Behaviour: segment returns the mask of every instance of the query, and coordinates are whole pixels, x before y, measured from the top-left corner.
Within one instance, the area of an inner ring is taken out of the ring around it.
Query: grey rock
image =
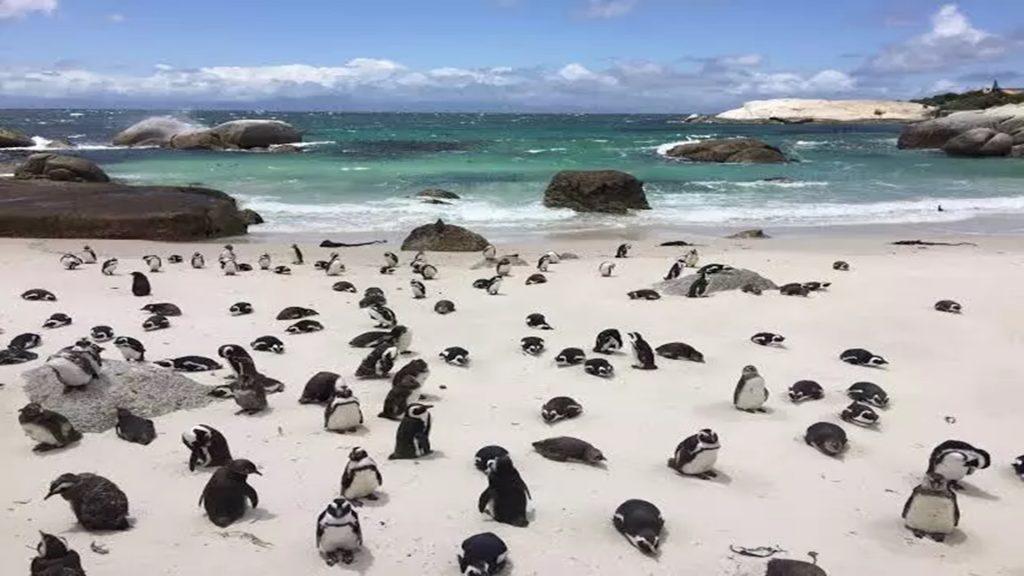
[[[1013,146],[1013,137],[1008,134],[998,132],[990,128],[976,128],[966,131],[948,140],[943,147],[943,151],[952,156],[1005,156],[1010,154]]]
[[[29,156],[24,163],[18,166],[15,171],[15,179],[45,179],[61,181],[88,182],[105,183],[111,181],[106,173],[94,163],[83,158],[47,153],[42,153]]]
[[[249,119],[226,122],[210,129],[226,146],[233,146],[241,149],[260,148],[268,148],[274,145],[302,142],[301,134],[292,126],[284,122],[273,120],[259,120]]]
[[[771,559],[768,563],[765,576],[827,576],[827,573],[821,568],[814,564],[798,560],[784,559]]]
[[[215,133],[207,130],[194,131],[176,134],[170,137],[168,145],[173,148],[187,150],[221,150],[225,148],[225,145]]]
[[[697,162],[736,163],[784,163],[788,160],[779,149],[759,140],[750,138],[729,138],[725,139],[712,139],[686,143],[675,146],[665,153],[668,157],[688,160]]]
[[[769,239],[770,237],[761,229],[749,229],[727,236],[728,239]]]
[[[998,131],[1001,124],[1013,120],[1014,116],[1003,116],[984,114],[974,111],[966,111],[952,114],[948,116],[909,125],[904,128],[898,140],[898,148],[903,149],[941,149],[953,138],[968,131],[981,128]]]
[[[774,282],[753,271],[745,269],[731,269],[707,276],[709,283],[707,292],[710,293],[742,289],[743,286],[750,284],[762,290],[773,290],[779,288]],[[653,287],[664,294],[682,296],[686,295],[691,284],[699,277],[696,273],[677,279],[659,282]]]
[[[414,196],[422,198],[430,198],[446,200],[459,199],[461,198],[458,194],[442,189],[428,189],[419,192]]]
[[[113,143],[120,146],[170,146],[172,138],[177,135],[198,132],[201,128],[193,124],[168,116],[146,118],[114,136]]]
[[[249,226],[257,225],[265,223],[263,217],[253,210],[249,209],[243,209],[239,211],[239,215],[244,222]]]
[[[77,147],[75,144],[66,139],[62,138],[55,138],[49,142],[46,146],[46,148],[51,149],[73,149]]]
[[[403,242],[401,249],[411,251],[465,252],[482,251],[489,243],[484,237],[463,227],[447,224],[440,219],[434,223],[418,227],[411,231]]]
[[[552,208],[569,208],[579,212],[591,212],[624,214],[631,209],[650,209],[641,181],[628,173],[612,170],[601,171],[563,171],[556,174],[547,187],[544,197],[544,206]]]
[[[24,134],[10,129],[0,128],[0,148],[26,147],[34,145],[33,139]]]

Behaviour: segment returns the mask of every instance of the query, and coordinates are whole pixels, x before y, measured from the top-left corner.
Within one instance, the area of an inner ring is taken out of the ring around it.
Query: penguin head
[[[39,558],[60,558],[68,554],[67,542],[62,538],[40,531],[40,540],[36,548],[37,553]]]
[[[351,389],[346,385],[342,384],[341,386],[336,386],[333,395],[335,399],[347,399],[353,397],[353,393]]]
[[[123,336],[120,336],[115,339],[113,343],[115,347],[121,348],[122,347],[128,347],[130,346],[128,338]]]
[[[26,421],[31,421],[41,416],[43,411],[42,406],[37,403],[33,402],[26,405],[19,410],[20,419]]]
[[[496,474],[500,474],[515,468],[510,457],[506,454],[491,459],[486,462],[486,473],[489,475]]]
[[[639,342],[643,341],[641,334],[637,332],[628,332],[627,335],[631,343],[635,346]]]
[[[426,422],[429,418],[429,410],[433,406],[419,403],[411,403],[407,408],[405,412],[406,417],[420,420]]]
[[[759,376],[758,369],[752,365],[748,365],[743,368],[742,374],[745,379]]]
[[[889,364],[882,356],[872,355],[868,361],[867,364],[871,366],[881,366]]]
[[[347,500],[343,498],[335,498],[328,506],[326,511],[328,515],[337,518],[343,518],[353,513],[353,509],[351,503]]]
[[[73,489],[81,483],[81,479],[78,475],[70,473],[66,473],[61,475],[50,484],[48,493],[43,499],[47,499],[57,494],[66,495],[68,491]]]
[[[496,254],[496,248],[492,245],[488,245],[483,249],[482,253],[485,259],[491,259],[495,258]]]
[[[358,462],[367,458],[368,458],[368,453],[363,448],[359,447],[354,447],[350,452],[349,456],[349,460],[353,462]]]
[[[209,429],[203,425],[193,426],[193,427],[182,433],[182,440],[185,445],[190,448],[207,444],[211,436]]]
[[[256,467],[254,463],[246,459],[236,459],[228,463],[225,467],[230,474],[244,477],[253,474],[263,476]]]
[[[223,345],[218,348],[218,356],[222,358],[228,359],[242,357],[247,357],[250,355],[240,346],[232,344],[226,344],[228,345]]]
[[[137,280],[144,279],[146,278],[144,274],[140,272],[134,271],[135,272],[131,272],[132,277]]]
[[[713,446],[719,446],[719,438],[717,434],[713,430],[709,429],[702,429],[697,434],[699,442],[704,445]]]
[[[633,544],[645,554],[654,555],[658,553],[660,542],[660,537],[654,529],[649,528],[639,531],[638,533],[627,536]]]
[[[409,332],[409,330],[406,326],[402,325],[398,325],[391,329],[389,333],[389,337],[393,339],[397,339],[403,336]]]

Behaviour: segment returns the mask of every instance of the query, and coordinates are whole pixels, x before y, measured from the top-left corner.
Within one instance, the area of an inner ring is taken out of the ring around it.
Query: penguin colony
[[[422,390],[431,369],[420,357],[403,363],[412,341],[412,331],[401,323],[382,289],[367,287],[359,304],[378,330],[357,335],[349,345],[370,350],[353,374],[356,379],[392,379],[392,386],[379,417],[396,421],[394,448],[387,460],[429,459],[432,455],[433,405]],[[932,450],[919,484],[910,491],[902,511],[903,524],[913,536],[942,542],[955,531],[961,518],[958,497],[965,478],[993,464],[987,451],[960,440],[945,440]],[[225,529],[260,506],[260,497],[249,477],[263,475],[255,462],[233,456],[226,436],[208,424],[197,424],[181,433],[188,471],[213,470],[197,501],[212,524]],[[328,498],[316,522],[316,550],[327,565],[355,563],[365,545],[359,510],[365,501],[377,501],[385,482],[380,465],[365,449],[355,446],[348,453],[337,495]],[[554,366],[604,378],[622,378],[608,358],[629,354],[633,362],[618,362],[620,367],[638,371],[658,370],[656,358],[704,363],[704,355],[688,343],[670,342],[653,347],[640,332],[609,328],[597,333],[593,346],[565,348],[550,360]],[[59,496],[68,502],[78,523],[88,532],[131,529],[129,497],[111,480],[93,473],[66,472],[53,479],[44,498]],[[487,476],[476,509],[501,524],[527,528],[534,515],[531,492],[506,448],[490,444],[477,451],[472,464]],[[111,342],[127,362],[148,362],[144,342],[105,325],[91,327],[89,336],[51,354],[45,361],[70,395],[103,377],[102,348],[97,343]],[[884,389],[871,381],[859,381],[842,392],[852,402],[838,414],[807,426],[803,442],[829,457],[839,458],[849,449],[849,435],[836,420],[858,427],[878,428],[891,400]],[[380,422],[367,423],[358,399],[341,374],[323,371],[308,379],[298,403],[322,406],[324,431],[346,434],[386,427]],[[211,388],[211,395],[235,399],[239,416],[260,414],[270,407],[269,396],[285,391],[285,384],[260,372],[244,346],[226,343],[216,353],[232,369],[231,383]],[[644,555],[658,555],[665,518],[654,503],[631,498],[608,510],[611,526]],[[67,417],[30,402],[18,412],[18,421],[36,453],[66,449],[84,440]],[[714,481],[721,447],[718,433],[705,427],[685,437],[668,456],[667,467],[681,476]],[[462,575],[496,574],[504,569],[510,552],[504,541],[492,531],[466,537],[455,558]],[[534,452],[547,460],[605,467],[613,465],[599,448],[574,436],[554,436],[531,443]],[[63,539],[41,531],[31,574],[84,574],[79,555]],[[743,366],[731,400],[734,407],[753,418],[770,411],[771,387],[755,365]],[[115,434],[124,441],[146,445],[158,438],[154,422],[119,407]],[[294,322],[279,331],[283,336],[324,331],[315,309],[289,305],[276,316],[277,321]],[[539,419],[548,426],[586,416],[582,404],[567,396],[555,396],[540,406]],[[423,301],[439,291],[427,287],[440,273],[421,252],[411,262],[410,299]],[[495,273],[473,283],[489,295],[501,294],[502,281],[514,278],[512,260],[489,247],[483,252]],[[43,338],[31,332],[15,336],[0,354],[0,365],[34,361]],[[169,318],[184,314],[173,302],[157,302],[140,308],[150,316],[127,332],[135,334],[170,328]],[[156,366],[187,372],[217,371],[223,364],[209,357],[190,355],[153,361]],[[861,347],[840,351],[838,361],[868,369],[885,369],[889,363],[884,357]],[[787,397],[792,404],[810,403],[832,394],[815,381],[803,379],[789,386]],[[686,297],[709,297],[716,274],[730,268],[723,264],[708,264],[699,269]],[[253,271],[227,244],[216,260],[225,276],[235,276]],[[80,272],[101,261],[87,245],[80,254],[63,254],[58,261],[65,270]],[[144,272],[131,271],[130,293],[141,298],[160,294],[160,281],[153,286]],[[452,344],[437,354],[444,364],[469,369],[470,350]],[[254,336],[249,346],[253,351],[286,354],[286,342],[273,335]],[[783,284],[779,294],[804,296],[830,288],[828,281]],[[699,263],[696,249],[674,260],[664,279],[677,279]],[[545,340],[537,335],[519,338],[521,353],[540,359],[548,353]],[[337,252],[314,267],[329,277],[348,273]],[[257,260],[258,270],[286,275],[292,271],[265,252]],[[782,347],[783,335],[760,331],[749,339],[760,346]],[[21,294],[25,301],[58,302],[55,293],[36,287]],[[558,333],[541,312],[528,314],[525,327]],[[70,315],[56,311],[41,326],[53,330],[73,325]],[[171,272],[157,255],[146,255],[141,264],[153,275]],[[380,274],[390,275],[402,269],[398,255],[387,251]],[[550,252],[539,257],[537,270],[551,274],[560,257]],[[257,314],[252,303],[238,302],[227,308],[231,316]],[[117,277],[120,260],[108,257],[99,269],[104,276]],[[936,311],[961,314],[963,307],[950,299],[934,304]],[[658,300],[659,293],[644,288],[627,294],[630,299]],[[304,266],[303,252],[294,244],[286,260],[293,266]],[[359,293],[352,282],[338,280],[330,288],[341,293]],[[434,308],[442,316],[456,311],[454,302],[440,299]],[[206,258],[197,251],[188,261],[194,270],[206,268]],[[610,278],[617,264],[604,260],[597,275]],[[615,259],[628,259],[632,244],[621,244],[615,251]],[[1012,462],[1012,470],[1024,480],[1023,455]],[[537,272],[526,279],[527,286],[548,281]],[[185,258],[171,254],[166,263],[183,265]],[[850,271],[849,263],[837,261],[834,271]],[[521,449],[515,458],[527,457]]]

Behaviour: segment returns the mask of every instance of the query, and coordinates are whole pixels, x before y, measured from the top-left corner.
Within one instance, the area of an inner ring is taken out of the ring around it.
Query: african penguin
[[[947,440],[935,447],[929,457],[928,473],[935,473],[950,481],[954,487],[958,486],[960,480],[980,469],[988,468],[991,463],[991,457],[987,451],[977,448],[966,442],[955,440]]]
[[[713,469],[716,463],[720,446],[718,435],[712,429],[703,429],[686,438],[678,445],[672,458],[668,459],[668,467],[684,475],[694,476],[704,479],[716,478],[717,474]]]
[[[489,445],[481,448],[474,454],[474,465],[477,470],[486,473],[491,462],[501,457],[507,457],[510,453],[504,448],[497,445]]]
[[[420,281],[416,279],[410,279],[410,288],[414,299],[422,299],[426,297],[426,290],[424,284]]]
[[[497,522],[519,527],[528,527],[527,509],[528,501],[531,497],[529,490],[509,456],[500,456],[488,462],[487,469],[488,485],[478,499],[478,512],[491,516]]]
[[[355,373],[356,377],[362,379],[383,378],[387,377],[394,365],[395,360],[398,354],[398,348],[388,343],[383,343],[375,348],[362,360]]]
[[[273,268],[273,273],[280,275],[291,275],[291,268],[284,265],[280,265]]]
[[[434,310],[437,314],[444,315],[449,314],[456,311],[455,305],[452,301],[448,300],[440,300],[434,305]]]
[[[222,365],[214,360],[206,357],[194,355],[185,356],[155,361],[154,364],[162,367],[171,369],[182,372],[200,372],[218,370],[222,368]]]
[[[769,332],[758,332],[750,338],[750,341],[761,346],[781,346],[785,339],[785,337],[781,335]]]
[[[600,276],[605,277],[611,277],[616,265],[612,262],[604,261],[599,266],[599,272]]]
[[[167,259],[168,263],[173,264],[179,264],[183,262],[183,256],[176,254],[170,254]]]
[[[656,370],[655,355],[650,345],[643,338],[641,334],[637,332],[629,332],[627,335],[631,343],[635,362],[631,367],[642,370]]]
[[[939,300],[934,306],[936,311],[958,314],[962,313],[962,306],[958,303],[952,300]]]
[[[269,335],[256,338],[250,345],[254,351],[272,352],[278,354],[283,354],[285,350],[285,344],[275,336]]]
[[[151,293],[151,287],[147,277],[142,272],[132,272],[131,274],[133,279],[131,288],[133,295],[140,297],[149,296]]]
[[[621,334],[617,329],[612,328],[603,330],[597,335],[593,351],[602,354],[612,354],[621,350],[623,345]]]
[[[812,292],[823,291],[830,287],[832,283],[828,282],[812,281],[810,282],[804,282],[803,285],[808,291]]]
[[[248,475],[262,475],[250,460],[238,459],[229,462],[215,471],[204,488],[199,502],[204,508],[210,521],[219,528],[225,528],[243,517],[246,509],[246,500],[254,510],[258,505],[259,500],[257,492],[247,482]]]
[[[354,555],[363,547],[363,537],[358,515],[349,501],[344,498],[335,498],[318,517],[317,521],[316,538],[317,549],[328,566],[333,566],[340,561],[344,564],[351,564],[354,560]]]
[[[30,566],[30,576],[85,576],[85,572],[81,565],[80,555],[68,547],[66,540],[40,531],[40,541],[36,547],[37,556],[32,559]]]
[[[485,288],[488,295],[498,295],[502,282],[502,275],[496,275],[487,281]]]
[[[344,386],[335,389],[332,400],[326,405],[324,413],[324,428],[332,432],[343,433],[353,432],[363,425],[364,420],[359,401],[354,395],[350,388]]]
[[[807,444],[817,449],[824,454],[832,457],[836,457],[846,450],[847,444],[847,436],[844,430],[838,425],[828,422],[818,422],[808,427],[805,433],[804,439]]]
[[[342,497],[354,501],[365,499],[373,501],[378,499],[375,493],[382,485],[382,476],[376,463],[365,450],[359,447],[355,447],[350,451],[345,469],[342,476],[340,493]]]
[[[492,576],[502,571],[506,565],[508,552],[507,546],[501,538],[491,532],[486,532],[471,536],[463,541],[461,545],[461,551],[456,555],[460,571],[463,576]]]
[[[97,262],[97,256],[95,252],[89,245],[83,246],[81,259],[87,264],[93,264]]]
[[[221,261],[220,265],[223,272],[225,276],[235,276],[241,270],[236,260],[232,259],[228,259],[230,260]]]
[[[539,337],[525,337],[520,340],[521,350],[526,354],[534,356],[540,355],[545,350],[545,343],[543,339]]]
[[[661,297],[657,291],[650,289],[639,289],[627,293],[628,298],[632,300],[649,300],[647,301],[659,300]]]
[[[878,413],[869,406],[858,402],[853,402],[841,412],[840,418],[845,421],[863,427],[872,427],[878,425],[880,418]]]
[[[853,400],[865,403],[878,408],[887,408],[889,404],[889,397],[885,390],[876,384],[869,382],[856,382],[847,389],[847,396]]]
[[[214,468],[226,465],[233,459],[226,439],[221,432],[210,426],[197,424],[182,434],[182,441],[190,451],[189,470],[193,471],[198,467]]]
[[[697,278],[692,282],[687,290],[686,296],[689,298],[697,298],[706,296],[709,284],[708,275],[707,273],[698,273]]]
[[[873,367],[879,367],[889,364],[883,357],[876,355],[865,349],[855,348],[843,351],[840,355],[840,359],[848,364]]]
[[[37,443],[32,451],[39,452],[45,452],[64,447],[79,441],[82,437],[81,433],[77,431],[67,418],[56,412],[44,409],[40,404],[32,402],[19,409],[18,421],[25,435]]]
[[[631,244],[625,243],[619,245],[616,251],[615,258],[628,258],[628,253],[632,247]]]
[[[425,264],[420,268],[419,273],[424,280],[431,280],[437,277],[438,271],[436,266],[429,264]]]
[[[296,320],[319,315],[317,311],[312,309],[296,306],[288,306],[280,311],[276,317],[276,320]]]
[[[555,361],[558,366],[563,367],[574,366],[582,364],[587,359],[583,349],[570,347],[564,349],[556,356]]]
[[[54,329],[70,325],[72,322],[72,318],[66,314],[62,313],[53,313],[42,325],[42,327],[48,329]]]
[[[144,331],[152,331],[169,328],[170,324],[168,318],[159,314],[154,314],[149,317],[143,322],[142,327]]]
[[[572,419],[582,414],[583,410],[582,406],[571,397],[563,396],[558,396],[551,399],[544,403],[541,409],[541,416],[545,423],[551,424],[564,419]]]
[[[192,256],[190,260],[191,267],[195,269],[201,269],[205,267],[205,260],[202,254],[196,251]]]
[[[696,268],[699,260],[699,253],[695,248],[691,248],[683,258],[684,263],[685,267]]]
[[[102,264],[101,271],[102,275],[111,276],[115,274],[118,265],[118,261],[115,257],[107,260]]]
[[[100,343],[107,342],[113,340],[115,335],[113,329],[109,326],[101,325],[99,326],[95,326],[90,329],[90,337],[94,341]]]
[[[299,399],[299,404],[317,404],[326,405],[333,399],[336,391],[342,388],[347,387],[342,377],[337,373],[325,371],[321,371],[313,375],[307,382]]]
[[[304,260],[302,252],[296,244],[291,244],[292,254],[292,265],[304,265]]]
[[[339,276],[346,271],[346,267],[342,262],[339,255],[333,252],[325,270],[325,274],[330,277]]]
[[[348,281],[340,281],[332,284],[332,290],[342,292],[356,293],[357,291],[356,287],[352,283]]]
[[[592,465],[597,465],[607,460],[602,452],[588,442],[578,438],[567,436],[558,436],[531,443],[535,451],[543,457],[558,462],[580,462]]]
[[[469,361],[469,353],[466,349],[456,346],[447,348],[438,355],[449,365],[464,367],[468,365]]]
[[[685,343],[679,342],[671,342],[658,346],[655,350],[658,355],[669,359],[684,360],[701,363],[705,362],[704,355],[693,347]]]
[[[161,272],[162,266],[162,260],[159,256],[155,255],[147,255],[143,257],[143,261],[148,265],[150,273],[157,273]]]
[[[57,299],[55,295],[47,290],[37,288],[28,290],[21,294],[21,299],[28,301],[56,301]]]
[[[733,399],[734,406],[739,410],[747,412],[764,412],[764,405],[768,399],[769,394],[764,381],[755,366],[747,365],[743,370],[734,392]]]
[[[802,284],[798,283],[788,283],[779,287],[780,294],[786,296],[801,296],[806,297],[810,292],[810,290]]]
[[[272,262],[271,256],[267,253],[263,253],[258,259],[257,263],[261,270],[270,270]]]
[[[42,342],[42,338],[38,334],[32,333],[24,333],[16,336],[9,342],[8,347],[10,349],[23,350],[28,350],[39,347]]]
[[[937,474],[928,473],[914,490],[904,505],[902,516],[905,526],[918,538],[928,537],[938,542],[943,542],[948,535],[952,533],[959,524],[960,514],[956,495],[953,491],[948,480]]]
[[[253,308],[251,304],[247,302],[238,302],[229,307],[229,313],[233,316],[238,316],[252,314],[253,312]]]
[[[115,432],[118,437],[128,442],[144,445],[150,444],[156,437],[155,425],[153,421],[134,414],[126,408],[120,407],[116,409],[117,422],[115,426]]]
[[[394,268],[398,266],[399,262],[399,257],[392,252],[385,252],[384,254],[385,266]]]
[[[668,281],[677,279],[681,276],[683,271],[686,266],[685,261],[680,258],[673,263],[664,277],[663,280]]]
[[[850,266],[848,262],[842,261],[835,261],[832,266],[833,270],[840,271],[850,271]]]
[[[799,380],[788,388],[788,395],[791,401],[795,404],[812,400],[821,400],[824,396],[824,391],[820,384],[811,380]]]
[[[255,415],[268,409],[267,393],[269,388],[264,383],[267,378],[256,371],[252,373],[246,372],[239,377],[231,387],[232,398],[240,409],[235,414]]]
[[[512,264],[510,259],[506,258],[502,258],[496,265],[496,275],[500,277],[506,276],[510,275],[511,271]]]
[[[56,353],[48,358],[45,365],[54,370],[57,378],[67,389],[81,389],[100,377],[95,365],[96,361],[89,353],[66,349]]]
[[[547,278],[542,274],[536,273],[531,275],[526,279],[525,284],[528,285],[543,284],[547,282]]]
[[[172,303],[151,303],[142,307],[141,310],[154,314],[158,314],[169,317],[182,316],[182,311],[178,306]]]
[[[376,327],[381,328],[390,329],[397,325],[397,319],[395,313],[389,308],[379,304],[369,308],[369,315],[376,323]]]
[[[430,410],[432,406],[418,403],[409,404],[396,432],[395,449],[388,459],[415,459],[431,454],[430,433],[432,424]]]
[[[496,257],[496,248],[492,245],[489,244],[483,249],[482,254],[485,260],[494,260]]]
[[[664,525],[664,521],[661,512],[654,504],[640,499],[630,499],[618,506],[613,516],[613,526],[634,546],[644,553],[650,555],[654,555],[658,553],[660,542],[660,535]]]
[[[550,257],[547,255],[542,255],[538,260],[536,268],[540,272],[548,272],[550,261]]]
[[[145,354],[146,350],[143,344],[136,339],[124,336],[120,336],[115,339],[113,344],[121,353],[126,362],[140,362],[145,361]]]
[[[45,500],[57,494],[69,502],[79,524],[88,531],[126,530],[131,527],[127,519],[129,508],[127,496],[116,484],[104,477],[89,473],[66,473],[61,475],[50,484]]]
[[[595,358],[584,361],[584,369],[585,373],[595,376],[606,378],[610,378],[614,373],[614,368],[608,361],[601,358]]]
[[[60,258],[60,262],[64,269],[69,271],[78,269],[83,263],[82,259],[77,256],[69,253],[64,255]]]
[[[551,330],[553,329],[547,321],[544,315],[539,313],[531,313],[526,318],[526,326],[542,330]]]
[[[286,332],[290,334],[303,334],[321,331],[325,328],[321,323],[315,320],[307,319],[303,319],[293,324],[286,328]]]

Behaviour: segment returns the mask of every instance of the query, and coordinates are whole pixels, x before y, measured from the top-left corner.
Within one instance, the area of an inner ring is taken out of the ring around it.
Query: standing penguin
[[[189,460],[189,470],[193,471],[198,467],[221,467],[232,461],[230,450],[226,439],[221,432],[210,426],[204,425],[198,425],[191,428],[182,434],[182,441],[191,452]]]
[[[378,498],[375,493],[382,485],[382,476],[376,463],[362,447],[355,447],[350,451],[347,463],[342,477],[340,495],[348,500],[357,501],[363,499],[374,501]]]
[[[612,354],[620,350],[623,345],[621,334],[616,328],[603,330],[597,335],[593,351],[604,354]]]
[[[258,264],[261,270],[270,270],[272,262],[271,256],[267,253],[263,253],[258,260]]]
[[[144,262],[147,264],[151,273],[157,273],[161,272],[162,266],[162,260],[159,256],[155,255],[148,255],[143,257]]]
[[[487,281],[485,288],[488,295],[498,295],[502,282],[502,275],[496,275]]]
[[[362,548],[363,540],[360,522],[356,512],[349,501],[343,498],[337,498],[320,514],[317,520],[316,541],[318,550],[328,566],[334,566],[339,560],[344,564],[351,564],[354,559],[354,554]]]
[[[482,492],[478,500],[478,511],[492,517],[495,521],[519,527],[526,527],[529,523],[527,516],[527,503],[532,497],[527,486],[510,459],[507,455],[498,457],[490,461],[487,466],[488,487]]]
[[[631,367],[642,370],[653,370],[657,369],[654,352],[649,344],[645,341],[640,333],[636,332],[629,332],[628,335],[632,346],[635,362]]]
[[[545,254],[540,257],[537,263],[537,271],[546,273],[549,269],[550,257]]]
[[[205,267],[205,260],[202,254],[196,251],[192,256],[190,262],[192,269],[201,269]]]
[[[267,389],[264,384],[265,377],[258,373],[246,373],[241,375],[231,388],[233,398],[240,409],[236,414],[254,415],[267,409],[268,405],[267,398]]]
[[[353,394],[350,388],[344,386],[335,390],[333,398],[330,403],[326,406],[324,414],[324,429],[331,431],[341,433],[353,432],[363,425],[364,420],[359,401]]]
[[[388,459],[414,459],[429,455],[432,451],[429,438],[432,425],[431,415],[429,409],[433,406],[417,403],[408,405],[404,416],[396,432],[395,449]]]
[[[615,258],[628,258],[628,253],[632,247],[630,243],[624,243],[619,245],[616,251]]]
[[[262,475],[251,461],[244,459],[238,459],[230,462],[215,471],[206,485],[199,500],[199,504],[204,507],[211,522],[220,528],[225,528],[241,518],[245,512],[247,499],[254,510],[258,505],[258,494],[247,482],[247,477],[252,474]]]
[[[82,437],[81,433],[77,431],[67,418],[56,412],[44,409],[40,404],[32,402],[19,409],[18,421],[25,434],[38,444],[32,450],[38,452],[45,452],[64,447],[79,441]]]
[[[51,534],[40,532],[40,541],[36,547],[37,556],[32,559],[30,567],[30,576],[85,576],[78,553],[68,547],[66,541]]]
[[[692,282],[688,289],[686,296],[689,298],[696,298],[703,297],[706,295],[709,283],[706,273],[699,273],[697,278]]]
[[[510,258],[503,258],[496,264],[496,275],[502,277],[510,275],[512,265]]]
[[[749,365],[743,368],[741,377],[736,386],[733,398],[734,406],[739,410],[749,412],[765,412],[763,406],[767,401],[769,394],[764,381],[755,366]]]
[[[145,361],[145,354],[146,350],[143,344],[137,339],[125,336],[119,336],[114,341],[114,346],[120,351],[127,362],[140,362]]]
[[[660,535],[664,522],[661,512],[654,504],[640,499],[632,499],[624,502],[616,509],[613,518],[613,526],[629,540],[631,544],[646,554],[653,555],[658,553],[660,542]]]
[[[677,259],[672,265],[668,271],[663,279],[667,281],[670,280],[674,280],[680,277],[683,271],[686,266],[685,262],[681,259]]]
[[[339,255],[333,252],[325,270],[325,274],[332,277],[341,275],[346,271],[346,267],[342,262]]]
[[[696,268],[699,260],[699,253],[695,248],[691,248],[684,257],[683,259],[685,267]]]
[[[603,277],[611,277],[612,274],[615,268],[615,263],[606,261],[599,264],[599,274]]]
[[[710,429],[703,429],[682,441],[677,447],[673,457],[668,460],[668,467],[682,474],[707,479],[715,478],[717,475],[713,468],[716,462],[720,447],[718,435]]]
[[[147,277],[142,272],[132,272],[131,274],[133,278],[132,285],[132,292],[135,296],[140,297],[149,296],[151,293],[151,287]]]
[[[115,274],[118,265],[118,261],[115,257],[107,260],[102,264],[101,271],[103,275],[111,276]]]
[[[239,268],[237,261],[233,259],[231,259],[221,262],[221,267],[223,272],[225,276],[234,276],[238,274]]]
[[[88,245],[83,246],[81,258],[84,263],[89,264],[95,264],[97,261],[97,256],[95,251]]]
[[[69,271],[78,269],[83,263],[82,259],[77,256],[73,254],[68,253],[63,255],[60,260],[61,263],[64,268]]]
[[[506,565],[508,550],[507,546],[501,538],[489,531],[471,536],[463,541],[461,545],[461,551],[457,556],[460,572],[465,576],[492,576],[502,571]]]
[[[959,525],[960,513],[956,495],[953,491],[948,480],[937,474],[928,473],[914,490],[904,505],[902,516],[905,525],[917,538],[928,537],[941,543]]]
[[[293,265],[303,265],[304,261],[303,255],[297,244],[292,244],[291,247],[293,255],[292,262]]]
[[[88,531],[125,530],[131,528],[127,518],[129,508],[128,499],[124,493],[116,484],[104,477],[88,473],[73,474],[66,473],[61,475],[51,483],[44,500],[58,494],[68,501],[80,525]]]
[[[410,286],[414,299],[422,299],[426,297],[426,292],[424,284],[420,281],[416,279],[410,279]]]

